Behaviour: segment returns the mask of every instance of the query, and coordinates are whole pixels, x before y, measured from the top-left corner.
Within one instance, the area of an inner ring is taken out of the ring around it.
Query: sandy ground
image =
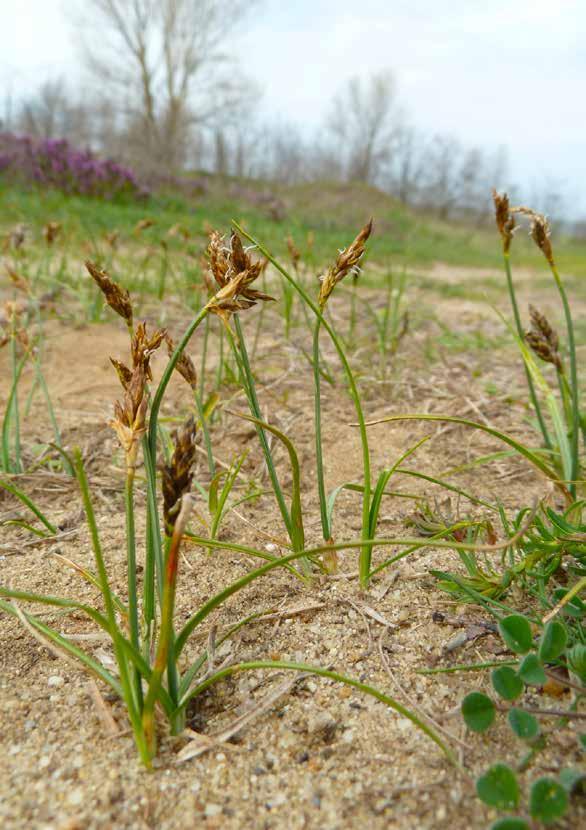
[[[0,822],[6,830],[98,828],[389,828],[483,828],[495,816],[477,800],[470,779],[454,770],[435,746],[406,719],[373,700],[334,682],[304,676],[232,739],[183,764],[177,758],[187,739],[164,737],[156,768],[150,775],[140,766],[121,706],[107,695],[100,699],[80,668],[54,655],[15,620],[0,615]],[[481,608],[456,606],[436,588],[428,568],[458,566],[455,554],[437,551],[412,556],[380,574],[365,594],[357,586],[355,553],[343,554],[336,578],[319,577],[309,586],[278,570],[231,598],[190,645],[190,657],[203,650],[212,624],[221,629],[254,612],[267,612],[218,653],[217,660],[289,659],[331,667],[368,683],[435,720],[473,777],[498,758],[515,765],[523,754],[503,722],[484,737],[467,733],[457,708],[465,692],[487,682],[472,674],[419,675],[420,668],[496,659],[502,654],[500,640],[481,626],[488,621]],[[442,346],[436,317],[457,332],[499,336],[503,325],[485,304],[442,295],[426,296],[413,285],[408,293],[415,320],[386,384],[378,377],[367,320],[363,318],[356,359],[369,418],[413,410],[465,415],[525,436],[522,373],[513,349],[457,351]],[[106,424],[119,389],[107,356],[125,357],[128,339],[116,322],[76,328],[52,318],[46,323],[46,375],[66,444],[83,448],[113,584],[123,591],[125,569],[124,520],[120,460],[113,434]],[[57,558],[59,554],[91,568],[92,554],[75,485],[63,476],[42,468],[16,480],[64,531],[58,543],[30,545],[31,535],[11,526],[1,528],[0,581],[19,588],[98,601],[97,592]],[[319,543],[319,520],[311,430],[311,371],[295,343],[284,346],[277,316],[268,314],[255,361],[263,410],[295,440],[301,461],[307,542]],[[373,427],[370,432],[374,470],[390,463],[422,435],[432,432],[436,437],[419,450],[411,467],[433,475],[498,447],[485,436],[455,427],[403,423]],[[190,727],[211,735],[257,707],[286,680],[283,674],[257,672],[239,675],[207,692],[191,713]],[[328,488],[360,476],[360,450],[352,410],[339,376],[335,388],[324,384],[324,430]],[[223,586],[251,568],[250,560],[225,550],[210,554],[186,545],[181,565],[177,614],[180,621]],[[521,462],[506,460],[456,479],[485,499],[498,495],[512,512],[547,490],[543,481]],[[262,547],[283,538],[274,503],[269,494],[227,516],[221,538]],[[264,475],[258,445],[247,425],[224,414],[213,428],[214,451],[225,464],[246,447],[249,451],[243,475],[257,481]],[[530,776],[578,763],[576,731],[568,727],[555,731]],[[80,614],[65,616],[40,607],[42,618],[106,661],[109,649]],[[360,509],[355,493],[340,496],[334,529],[337,540],[359,535]],[[402,535],[413,503],[391,498],[383,506],[380,535]],[[48,425],[39,396],[22,426],[25,451],[47,440]],[[427,276],[462,283],[500,276],[438,266]],[[188,406],[187,388],[175,381],[163,415],[179,417]],[[0,495],[0,520],[25,515],[19,503],[6,494]],[[172,304],[165,323],[178,335],[189,317]],[[586,818],[586,808],[578,803],[560,827],[578,827]],[[434,498],[435,488],[403,478],[396,485]],[[1,398],[7,397],[7,349],[0,353]],[[455,635],[476,630],[483,633],[450,651]],[[287,484],[287,458],[277,449],[278,464]],[[205,485],[207,475],[203,453],[198,475]],[[255,311],[244,321],[253,337]],[[241,398],[230,407],[245,409]],[[155,323],[156,308],[146,310]],[[551,304],[551,292],[539,300]]]

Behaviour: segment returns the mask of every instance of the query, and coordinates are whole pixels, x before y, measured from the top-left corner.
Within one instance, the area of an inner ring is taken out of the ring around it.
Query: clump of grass
[[[516,332],[523,357],[530,400],[535,413],[545,448],[568,486],[571,496],[576,498],[577,484],[583,474],[580,450],[580,432],[586,448],[586,418],[580,408],[580,395],[574,326],[569,300],[555,260],[549,223],[545,216],[525,206],[511,207],[507,195],[493,191],[496,222],[502,241],[506,275]],[[511,269],[510,254],[514,233],[517,228],[516,216],[528,217],[530,224],[530,236],[547,261],[561,300],[566,328],[569,373],[566,373],[558,336],[546,318],[534,308],[530,308],[531,328],[525,333],[521,320]],[[561,409],[546,381],[525,344],[543,361],[555,367],[562,404]],[[545,401],[550,417],[550,425],[546,419],[540,395]]]
[[[30,280],[9,266],[8,272],[14,291],[14,299],[3,303],[0,320],[5,324],[0,326],[0,348],[7,347],[10,354],[10,384],[6,406],[2,421],[0,468],[4,473],[17,474],[25,471],[26,460],[23,453],[22,438],[22,423],[28,414],[37,389],[41,392],[53,431],[53,440],[58,449],[62,446],[60,432],[48,387],[42,369],[42,358],[44,335],[41,317],[42,310],[52,299],[52,294],[37,297]],[[34,377],[24,408],[20,391],[22,378],[28,365],[32,366]],[[69,462],[65,459],[64,466],[68,474],[72,473]]]
[[[245,416],[256,424],[260,436],[269,430],[287,446],[296,482],[290,509],[286,508],[295,542],[294,550],[281,558],[237,544],[191,536],[191,540],[210,549],[234,550],[267,560],[206,600],[178,629],[175,608],[180,572],[180,550],[191,514],[196,425],[191,416],[173,436],[173,452],[162,468],[162,527],[159,509],[158,454],[158,415],[171,375],[177,369],[193,388],[198,380],[183,350],[208,314],[218,315],[231,335],[230,321],[234,320],[237,332],[235,341],[243,383],[251,408],[258,405],[237,314],[270,297],[252,287],[261,271],[234,234],[228,252],[219,236],[212,237],[210,260],[218,289],[194,317],[172,354],[153,395],[150,359],[167,337],[163,328],[150,332],[144,322],[135,323],[135,315],[128,293],[97,267],[87,267],[113,309],[125,321],[130,337],[129,361],[111,360],[122,386],[122,399],[115,404],[112,424],[125,456],[126,564],[125,596],[119,596],[112,585],[81,453],[75,450],[72,463],[81,493],[95,560],[95,573],[74,564],[76,572],[101,592],[101,606],[95,607],[78,600],[0,587],[0,608],[20,620],[35,636],[78,661],[84,668],[105,683],[124,703],[140,757],[148,768],[157,752],[160,713],[172,734],[182,733],[189,702],[217,682],[237,672],[267,669],[307,672],[346,684],[376,698],[414,723],[456,763],[451,750],[427,722],[392,698],[366,684],[329,669],[286,661],[254,660],[215,668],[207,648],[186,663],[184,654],[192,634],[228,598],[276,568],[290,568],[295,561],[310,561],[330,549],[328,545],[305,551],[299,501],[299,466],[294,447],[283,434],[254,415]],[[83,614],[95,623],[111,640],[117,668],[111,669],[34,614],[20,610],[21,603],[37,603]],[[137,505],[134,484],[141,451],[146,478],[146,534],[144,548],[144,577],[140,591],[137,577],[140,554],[136,530]],[[334,547],[371,547],[374,541],[364,538]],[[29,505],[50,532],[55,527],[29,500]],[[230,637],[249,617],[230,629]],[[26,504],[26,497],[7,487]],[[380,540],[387,545],[397,540]]]

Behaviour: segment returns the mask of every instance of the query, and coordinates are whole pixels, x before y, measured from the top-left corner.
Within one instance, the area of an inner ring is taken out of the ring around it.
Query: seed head
[[[561,356],[559,352],[559,338],[557,333],[552,327],[546,317],[542,314],[534,307],[530,305],[530,312],[531,326],[530,330],[526,332],[525,337],[526,341],[530,347],[543,361],[554,365],[561,374],[564,371]]]
[[[116,229],[112,231],[105,233],[104,237],[112,249],[116,249],[119,239],[120,232]]]
[[[183,224],[177,223],[170,228],[167,232],[167,235],[171,237],[181,237],[185,242],[189,240],[190,236],[190,232]]]
[[[349,273],[359,273],[359,264],[365,250],[366,243],[372,231],[374,221],[370,219],[350,245],[339,253],[334,264],[319,278],[321,283],[318,301],[322,311],[336,285]]]
[[[138,324],[131,343],[131,352],[133,367],[143,366],[146,379],[152,381],[152,373],[150,367],[150,359],[153,353],[159,348],[165,337],[166,331],[163,329],[158,329],[151,336],[147,332],[146,323],[143,321]]]
[[[290,233],[286,238],[286,242],[290,257],[294,268],[297,273],[298,270],[299,263],[301,256],[300,251],[296,246],[293,238]]]
[[[509,252],[516,225],[514,214],[510,210],[509,196],[506,193],[500,194],[493,187],[492,194],[495,209],[495,214],[496,224],[502,239],[504,254]]]
[[[50,221],[44,225],[43,230],[43,236],[48,246],[51,246],[60,234],[62,229],[61,223],[54,221]]]
[[[116,371],[121,384],[125,391],[128,387],[132,378],[132,371],[124,364],[114,358],[110,357],[110,360]]]
[[[27,233],[27,227],[23,224],[19,224],[12,229],[8,234],[5,241],[5,249],[8,250],[9,248],[18,249],[24,245]]]
[[[106,272],[90,261],[88,259],[85,264],[88,271],[101,290],[108,305],[120,316],[126,321],[128,327],[132,329],[133,319],[133,311],[131,302],[129,292],[113,281]]]
[[[530,217],[531,222],[529,234],[537,246],[542,252],[551,267],[555,267],[555,264],[551,242],[551,229],[547,218],[542,214],[538,213],[530,208],[522,206],[513,209],[514,212]]]
[[[196,428],[194,418],[190,416],[181,429],[173,433],[174,451],[170,463],[162,467],[162,484],[164,507],[164,518],[167,535],[172,535],[175,524],[181,505],[181,498],[190,491],[193,474],[192,469],[194,463],[196,450]]]
[[[250,287],[263,270],[263,262],[253,261],[251,257],[244,249],[240,238],[236,233],[232,234],[229,248],[225,244],[224,237],[214,230],[210,235],[208,254],[210,270],[218,289],[208,304],[209,311],[218,315],[227,324],[231,314],[250,308],[259,301],[274,300],[270,296]]]
[[[197,375],[194,363],[189,355],[183,350],[175,366],[175,370],[179,373],[194,391],[197,387]],[[175,344],[170,336],[166,333],[165,340],[169,356],[171,357],[176,349]]]
[[[138,234],[147,229],[155,224],[154,219],[150,218],[143,218],[137,222],[134,228],[134,233]]]
[[[139,443],[146,430],[146,415],[148,400],[145,394],[146,382],[145,370],[143,365],[137,365],[130,374],[128,369],[121,364],[116,365],[117,361],[112,361],[117,369],[119,365],[124,370],[118,373],[125,391],[123,402],[116,401],[114,405],[114,417],[110,422],[110,426],[114,429],[123,448],[126,456],[127,469],[135,470]]]
[[[542,252],[550,265],[555,266],[553,252],[550,238],[551,234],[549,223],[545,216],[536,214],[533,218],[530,231],[531,237]]]
[[[15,288],[30,296],[32,295],[32,290],[29,281],[10,266],[6,268],[9,277]]]

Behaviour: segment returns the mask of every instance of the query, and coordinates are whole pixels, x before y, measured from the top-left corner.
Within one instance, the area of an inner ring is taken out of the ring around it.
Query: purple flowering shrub
[[[19,180],[55,188],[65,193],[111,199],[123,196],[142,199],[148,194],[131,169],[113,160],[97,158],[90,150],[80,150],[73,147],[65,139],[35,139],[29,136],[18,136],[8,133],[0,133],[0,174],[11,175]]]

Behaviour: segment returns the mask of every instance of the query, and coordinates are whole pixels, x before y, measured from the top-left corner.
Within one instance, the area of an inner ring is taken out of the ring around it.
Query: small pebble
[[[322,735],[327,740],[331,740],[335,733],[337,726],[337,722],[333,716],[327,711],[323,711],[309,717],[307,725],[307,730],[310,735]]]
[[[77,806],[81,805],[84,799],[84,794],[82,788],[78,788],[71,790],[67,797],[68,803],[72,806]]]
[[[223,811],[221,805],[210,803],[206,805],[204,813],[206,818],[210,818],[214,817],[218,815]]]
[[[49,677],[47,682],[48,686],[57,688],[61,688],[65,683],[64,677],[58,675],[54,675]]]

